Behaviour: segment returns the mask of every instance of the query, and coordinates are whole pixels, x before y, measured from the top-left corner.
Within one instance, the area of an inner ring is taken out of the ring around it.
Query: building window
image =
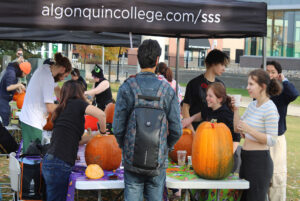
[[[300,11],[280,11],[276,10],[274,11],[268,11],[267,22],[267,35],[266,39],[267,47],[267,56],[291,57],[300,58]],[[247,38],[245,41],[245,55],[262,55],[262,38],[258,37],[256,38]]]
[[[169,45],[165,45],[165,60],[170,60],[168,59],[169,55]]]

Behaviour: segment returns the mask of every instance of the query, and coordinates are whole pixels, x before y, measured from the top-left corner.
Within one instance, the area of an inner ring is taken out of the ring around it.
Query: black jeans
[[[242,150],[241,153],[242,164],[240,170],[240,178],[244,179],[250,182],[250,188],[244,191],[242,196],[241,201],[265,201],[266,197],[270,184],[271,179],[273,174],[273,162],[271,158],[269,150],[258,150],[250,151]]]

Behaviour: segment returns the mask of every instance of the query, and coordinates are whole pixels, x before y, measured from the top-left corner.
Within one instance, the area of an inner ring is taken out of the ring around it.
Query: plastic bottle
[[[192,156],[188,156],[188,164],[187,165],[188,169],[192,170],[193,169],[192,166]]]

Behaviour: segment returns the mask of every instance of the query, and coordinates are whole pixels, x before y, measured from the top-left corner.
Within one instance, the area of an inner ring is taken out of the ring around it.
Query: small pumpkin
[[[52,131],[53,129],[52,117],[52,113],[49,113],[48,117],[47,118],[47,123],[46,124],[43,128],[43,130]]]
[[[97,125],[98,121],[98,119],[94,117],[89,115],[85,115],[85,129],[88,130],[89,128],[93,131],[97,131],[98,129]]]
[[[104,172],[101,167],[97,164],[91,164],[89,165],[88,165],[85,171],[86,176],[90,179],[99,179],[103,177],[104,176]]]
[[[177,163],[178,162],[177,153],[178,150],[186,150],[187,154],[186,155],[186,162],[187,160],[187,156],[191,156],[192,154],[192,147],[193,137],[192,130],[188,129],[189,128],[184,128],[183,131],[182,135],[175,145],[173,151],[169,153],[169,157],[175,162]]]
[[[109,103],[106,107],[104,113],[105,111],[106,119],[106,123],[113,123],[113,119],[115,107],[115,104],[113,103]]]
[[[19,94],[17,97],[17,100],[16,101],[18,109],[22,109],[23,104],[25,96],[26,93],[24,92],[20,93]]]
[[[192,149],[192,160],[193,168],[198,175],[203,178],[216,180],[223,179],[229,175],[232,169],[233,165],[233,142],[231,132],[229,128],[223,123],[218,123],[211,121],[213,122],[204,122],[199,125],[196,131],[193,142]]]
[[[87,165],[92,164],[97,164],[105,170],[114,170],[118,168],[120,166],[122,157],[122,152],[118,145],[118,144],[114,135],[100,136],[102,135],[97,135],[91,139],[86,146],[85,153],[85,157],[86,163]]]
[[[13,96],[13,101],[17,101],[18,97],[20,93],[16,92],[15,92]]]

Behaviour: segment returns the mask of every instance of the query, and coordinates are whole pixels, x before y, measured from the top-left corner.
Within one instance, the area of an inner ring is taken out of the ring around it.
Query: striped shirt
[[[243,121],[256,130],[267,135],[267,145],[270,146],[274,146],[276,142],[276,138],[278,135],[278,126],[279,116],[276,105],[274,104],[272,100],[270,100],[263,104],[259,107],[256,107],[257,103],[257,100],[255,100],[250,103],[247,109],[241,118]],[[254,137],[249,134],[245,133],[245,137],[254,141],[257,141]]]

